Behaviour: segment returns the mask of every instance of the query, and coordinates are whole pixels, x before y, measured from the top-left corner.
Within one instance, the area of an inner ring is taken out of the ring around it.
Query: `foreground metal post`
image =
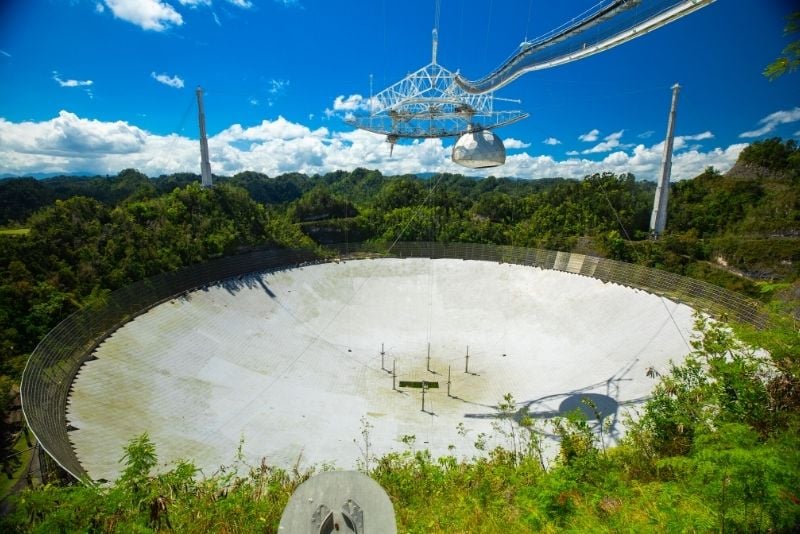
[[[427,371],[431,372],[430,365],[430,343],[428,343],[427,356]]]
[[[448,374],[447,389],[447,393],[448,397],[451,397],[451,366],[448,366]]]
[[[465,371],[463,372],[468,373],[469,373],[468,367],[469,361],[469,346],[467,346],[466,352]]]

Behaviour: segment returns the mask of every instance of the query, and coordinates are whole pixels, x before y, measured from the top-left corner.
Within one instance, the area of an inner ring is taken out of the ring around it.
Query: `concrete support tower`
[[[680,85],[676,83],[672,88],[672,100],[668,123],[660,175],[658,185],[655,193],[654,204],[650,224],[650,229],[652,236],[656,239],[664,232],[666,221],[671,171],[671,164],[673,147],[675,119]]]
[[[202,187],[210,187],[213,185],[211,172],[205,122],[205,118],[202,95],[203,97],[203,92],[202,88],[198,86],[196,91],[198,106],[200,137],[201,161],[201,167]]]

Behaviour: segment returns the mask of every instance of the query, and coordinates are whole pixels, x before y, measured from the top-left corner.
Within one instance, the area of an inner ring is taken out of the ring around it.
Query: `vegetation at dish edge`
[[[619,446],[605,449],[596,430],[579,412],[549,421],[524,419],[519,428],[500,417],[494,430],[508,445],[467,461],[452,457],[432,458],[426,450],[416,450],[414,435],[402,439],[408,449],[379,458],[365,458],[363,466],[386,490],[394,503],[400,532],[653,531],[703,531],[790,532],[800,524],[800,498],[796,486],[800,475],[800,391],[797,386],[798,344],[786,359],[769,358],[738,341],[727,327],[697,319],[703,335],[693,341],[693,354],[657,380],[653,394]],[[126,466],[120,480],[108,486],[75,485],[66,488],[50,485],[19,495],[14,511],[3,520],[6,531],[60,532],[80,531],[135,532],[170,529],[181,532],[275,532],[282,510],[296,486],[312,474],[275,469],[266,464],[248,467],[238,460],[209,477],[200,476],[190,462],[181,463],[163,474],[151,474],[159,462],[153,445],[144,434],[131,441],[120,459]],[[540,433],[553,432],[561,439],[560,454],[549,466],[541,460]],[[508,416],[514,411],[514,400],[509,394],[498,402],[498,413]],[[481,436],[475,436],[477,449],[482,447]]]
[[[580,180],[477,180],[458,175],[386,177],[365,169],[310,177],[293,173],[272,178],[252,172],[217,178],[214,189],[201,189],[197,175],[181,174],[150,179],[133,169],[113,177],[0,180],[0,224],[29,232],[0,232],[0,393],[5,422],[26,357],[45,334],[72,311],[102,299],[110,291],[147,276],[260,246],[313,247],[344,241],[430,240],[493,243],[577,251],[635,262],[706,280],[761,300],[784,316],[800,316],[800,151],[795,142],[770,139],[745,148],[736,166],[724,176],[710,168],[694,179],[672,184],[667,234],[657,242],[646,238],[655,184],[636,181],[632,175],[596,175]],[[605,525],[609,529],[786,530],[797,520],[797,481],[798,337],[796,325],[779,323],[769,332],[741,332],[739,338],[768,351],[772,360],[761,360],[712,327],[695,356],[661,379],[641,419],[622,445],[604,452],[586,421],[562,420],[552,430],[562,436],[562,459],[545,470],[531,448],[539,422],[519,431],[531,441],[491,453],[487,460],[432,459],[416,449],[372,461],[372,475],[391,493],[404,529],[418,532],[435,530],[490,531],[502,524],[535,530]],[[212,478],[193,480],[188,465],[155,477],[147,477],[146,461],[111,488],[46,488],[23,495],[9,526],[46,530],[63,520],[64,529],[132,530],[135,525],[157,527],[166,516],[159,512],[151,522],[148,509],[159,495],[175,529],[251,530],[256,525],[272,528],[289,493],[304,475],[260,467],[241,479],[229,469]],[[2,446],[9,452],[17,428],[4,422]],[[146,444],[140,438],[126,456],[131,460]]]

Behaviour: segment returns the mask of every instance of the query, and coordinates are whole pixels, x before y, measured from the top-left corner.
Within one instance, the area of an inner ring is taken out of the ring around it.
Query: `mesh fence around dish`
[[[28,425],[45,451],[65,470],[77,479],[89,480],[70,443],[66,408],[73,382],[81,366],[90,359],[97,346],[107,337],[127,322],[149,309],[184,293],[216,282],[254,272],[294,267],[306,263],[339,258],[355,259],[372,257],[427,258],[444,258],[511,263],[572,273],[651,292],[686,304],[715,316],[763,328],[767,323],[767,316],[755,301],[710,284],[662,271],[616,261],[573,253],[516,247],[466,243],[441,243],[414,242],[393,244],[351,243],[330,246],[328,255],[307,250],[267,249],[214,260],[143,280],[111,293],[102,303],[77,311],[54,328],[39,344],[31,355],[24,370],[21,386],[22,406]]]

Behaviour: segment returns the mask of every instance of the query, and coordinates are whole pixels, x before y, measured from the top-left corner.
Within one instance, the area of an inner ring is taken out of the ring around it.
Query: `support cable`
[[[632,241],[629,234],[616,209],[611,201],[599,178],[596,181],[600,188],[602,194],[609,205],[620,227],[628,242]],[[684,335],[671,311],[665,301],[665,296],[659,295],[661,301],[670,318],[681,338],[689,350],[691,351],[693,348]],[[634,246],[633,251],[637,264],[641,265],[641,257]]]
[[[488,61],[488,53],[491,34],[491,28],[493,5],[493,0],[490,0],[488,13],[487,20],[487,30],[485,44],[484,61]]]
[[[527,19],[524,42],[527,42],[530,28],[530,25],[532,9],[533,0],[529,0],[529,6]]]

